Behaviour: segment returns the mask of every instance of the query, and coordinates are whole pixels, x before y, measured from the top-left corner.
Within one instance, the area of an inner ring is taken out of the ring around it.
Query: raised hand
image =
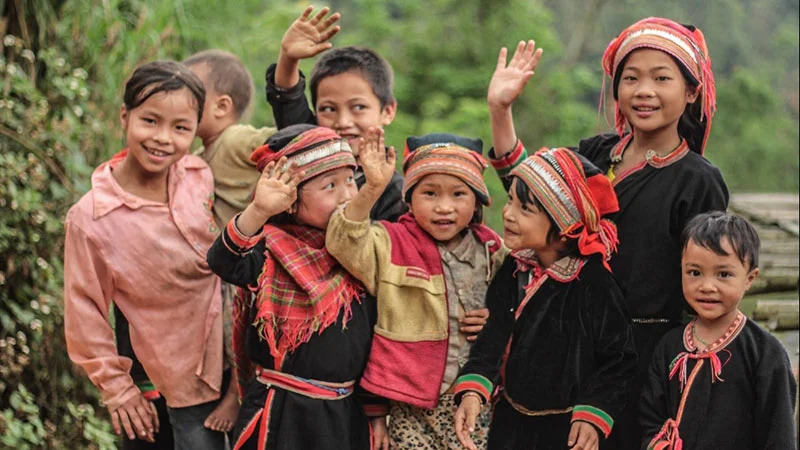
[[[499,52],[497,64],[489,85],[487,97],[490,108],[509,108],[522,92],[526,84],[534,74],[535,69],[543,52],[542,48],[537,49],[533,40],[525,41],[520,41],[510,62],[507,63],[507,50],[504,46]]]
[[[252,204],[256,210],[267,218],[274,216],[289,209],[297,198],[297,188],[302,174],[294,168],[293,163],[289,163],[285,156],[276,161],[270,162],[265,168],[256,186]]]
[[[299,60],[312,57],[332,47],[329,40],[340,31],[340,26],[333,26],[340,18],[340,13],[335,13],[325,18],[330,9],[325,7],[312,17],[313,6],[308,6],[286,31],[281,42],[281,52],[284,56],[293,60]]]
[[[396,158],[396,154],[393,147],[385,149],[384,132],[382,129],[375,127],[370,127],[365,136],[359,139],[359,160],[363,169],[367,185],[371,188],[382,191],[389,183],[394,173]]]

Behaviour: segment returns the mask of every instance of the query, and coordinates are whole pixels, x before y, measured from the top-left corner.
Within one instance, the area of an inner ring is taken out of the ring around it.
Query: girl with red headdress
[[[511,250],[488,289],[485,299],[491,313],[456,383],[456,401],[460,404],[455,416],[456,435],[466,448],[476,450],[472,438],[476,418],[482,404],[496,398],[488,440],[488,449],[597,449],[602,435],[607,437],[625,402],[626,386],[637,368],[629,321],[621,307],[622,295],[610,272],[609,260],[617,245],[616,226],[603,216],[618,210],[617,200],[610,182],[587,160],[566,149],[541,149],[511,170],[509,199],[503,210],[504,241]]]
[[[595,136],[581,141],[575,150],[595,164],[611,182],[619,200],[619,211],[611,217],[619,229],[620,250],[610,263],[624,297],[624,305],[632,321],[639,366],[638,374],[629,391],[627,409],[620,417],[608,447],[621,450],[639,448],[641,433],[637,421],[639,395],[656,342],[670,329],[680,325],[686,305],[681,290],[680,257],[680,233],[689,219],[702,212],[727,209],[729,194],[720,171],[703,157],[715,107],[714,81],[709,54],[702,32],[697,28],[660,18],[646,18],[622,31],[609,45],[603,56],[602,63],[605,74],[610,77],[615,108],[615,133]],[[527,156],[514,131],[511,106],[533,74],[542,52],[531,42],[520,42],[510,63],[506,65],[506,50],[501,50],[497,67],[490,84],[488,97],[492,121],[494,152],[492,162],[502,177]]]

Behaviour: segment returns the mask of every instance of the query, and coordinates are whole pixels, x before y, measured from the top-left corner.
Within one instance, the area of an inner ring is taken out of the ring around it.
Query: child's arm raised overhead
[[[313,6],[309,6],[303,12],[299,18],[295,20],[285,33],[281,42],[281,47],[275,72],[275,83],[278,88],[287,89],[294,87],[300,81],[299,66],[299,60],[313,57],[333,46],[329,41],[340,30],[340,26],[332,26],[340,19],[340,13],[334,13],[326,19],[325,17],[331,9],[325,7],[312,17],[310,17],[313,12]]]
[[[391,179],[394,172],[396,157],[394,148],[385,149],[383,130],[372,126],[359,144],[360,151],[359,158],[362,163],[366,181],[353,199],[341,210],[337,210],[331,217],[326,233],[326,247],[332,256],[338,260],[344,268],[363,283],[367,291],[372,295],[376,295],[378,274],[380,274],[382,262],[390,260],[391,250],[391,243],[388,233],[382,225],[370,225],[369,212]]]
[[[510,62],[507,63],[507,50],[504,46],[499,52],[497,64],[488,88],[487,100],[489,105],[494,154],[495,158],[500,159],[513,150],[517,142],[513,121],[512,105],[521,94],[526,84],[531,78],[543,52],[541,48],[536,49],[534,40],[529,40],[528,42],[520,41]]]
[[[359,155],[366,181],[354,199],[345,207],[344,214],[348,220],[361,221],[368,219],[370,211],[391,180],[395,170],[396,155],[393,146],[384,151],[384,133],[382,129],[371,127],[367,132],[366,140],[362,137],[359,146],[361,150]]]

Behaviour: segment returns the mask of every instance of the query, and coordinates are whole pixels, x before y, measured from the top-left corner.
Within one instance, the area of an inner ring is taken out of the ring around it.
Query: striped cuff
[[[573,410],[571,422],[578,421],[583,421],[591,424],[601,430],[607,439],[613,427],[613,420],[610,415],[598,408],[587,405],[576,405]]]
[[[487,403],[490,399],[491,394],[493,390],[493,383],[487,378],[477,374],[466,374],[459,377],[456,381],[453,395],[458,396],[468,391],[476,392],[482,397],[483,403]]]
[[[240,231],[236,225],[236,221],[241,213],[239,213],[230,220],[226,226],[222,234],[222,239],[225,246],[233,253],[241,255],[254,247],[262,237],[262,231],[253,236],[247,236]]]
[[[140,382],[136,383],[143,396],[148,400],[152,401],[157,399],[161,397],[160,393],[155,387],[152,382],[148,380],[145,380]]]
[[[490,151],[487,158],[496,171],[500,178],[504,178],[508,176],[512,169],[518,165],[528,157],[527,152],[519,138],[513,150],[497,160],[494,156],[496,151],[493,147]]]

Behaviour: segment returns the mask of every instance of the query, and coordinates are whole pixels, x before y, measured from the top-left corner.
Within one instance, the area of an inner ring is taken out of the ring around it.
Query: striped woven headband
[[[250,158],[256,162],[258,170],[263,171],[269,162],[276,161],[285,156],[288,158],[287,164],[294,163],[296,168],[305,172],[300,182],[314,177],[324,172],[342,167],[356,167],[356,162],[348,142],[330,129],[319,127],[307,131],[299,135],[281,150],[276,152],[272,151],[267,145],[260,147],[253,152]]]
[[[695,65],[699,64],[697,56],[698,49],[676,35],[664,30],[652,28],[647,28],[632,32],[621,43],[614,62],[614,68],[616,68],[623,57],[627,54],[626,47],[633,41],[639,38],[644,38],[651,36],[656,38],[665,39],[681,49],[683,54],[687,55]],[[686,58],[679,58],[683,60]]]
[[[565,179],[564,170],[555,158],[554,153],[557,149],[543,149],[529,157],[511,171],[511,175],[518,177],[533,191],[534,195],[557,224],[561,233],[569,230],[576,224],[583,220],[571,189]]]
[[[488,165],[484,158],[476,152],[453,143],[435,143],[422,146],[408,155],[404,164],[405,178],[402,194],[405,199],[407,194],[424,176],[431,174],[443,174],[455,176],[463,181],[475,192],[478,199],[483,205],[489,205],[490,201],[488,189],[483,178],[483,172]]]

